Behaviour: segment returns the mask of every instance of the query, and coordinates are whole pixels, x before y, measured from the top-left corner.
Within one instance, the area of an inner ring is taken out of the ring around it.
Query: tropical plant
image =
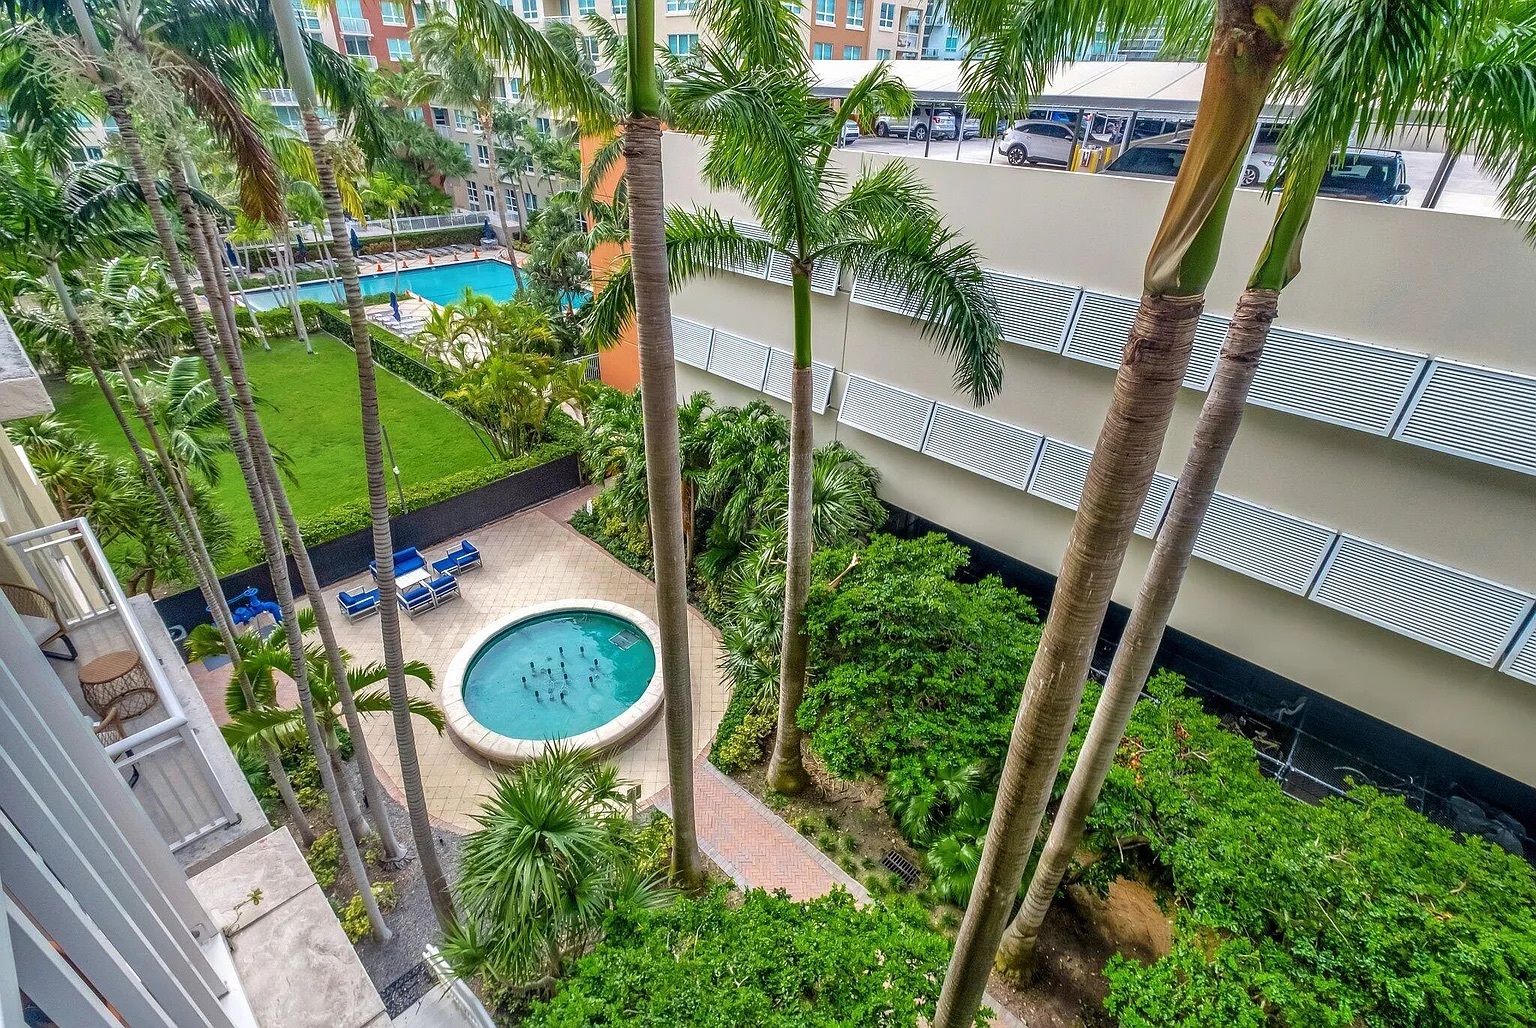
[[[408,184],[401,182],[384,172],[374,172],[360,192],[365,207],[384,212],[388,219],[395,266],[395,293],[400,291],[400,257],[397,232],[397,216],[402,206],[413,200],[417,191]]]
[[[502,460],[518,457],[543,438],[545,425],[551,414],[573,396],[562,362],[548,356],[497,349],[459,374],[457,387],[445,393],[444,398],[460,406],[488,428],[496,458]]]
[[[1145,268],[1143,295],[1090,466],[1037,655],[1024,686],[973,895],[965,915],[934,1022],[935,1028],[967,1026],[979,1005],[1060,764],[1095,645],[1140,507],[1151,484],[1219,250],[1231,197],[1256,122],[1283,56],[1298,0],[1216,0],[1198,116]],[[971,62],[990,82],[1041,81],[1052,64],[1104,21],[1103,6],[1067,2],[1050,6],[1060,18],[1036,18],[1034,7],[984,0],[956,0],[949,13],[978,45]]]
[[[492,997],[502,1001],[551,991],[569,961],[586,953],[602,936],[604,925],[616,911],[630,915],[668,904],[672,894],[641,869],[640,827],[632,818],[629,783],[619,778],[615,768],[583,753],[555,747],[538,759],[519,765],[496,781],[494,792],[474,818],[480,827],[465,838],[456,895],[460,917],[446,932],[441,952],[457,977],[476,978]]]
[[[1326,167],[1358,132],[1389,133],[1405,118],[1421,119],[1429,109],[1476,143],[1486,162],[1509,158],[1536,168],[1536,124],[1522,120],[1511,100],[1510,82],[1536,71],[1536,25],[1519,23],[1508,6],[1448,0],[1431,8],[1383,6],[1351,0],[1316,0],[1301,7],[1290,32],[1290,54],[1280,73],[1279,92],[1306,97],[1280,144],[1283,184],[1271,231],[1232,318],[1175,497],[1161,529],[1139,595],[1107,677],[1093,724],[1057,813],[1020,910],[1003,936],[1000,958],[1011,973],[1025,977],[1032,971],[1035,945],[1053,897],[1078,848],[1082,832],[1152,668],[1206,512],[1241,421],[1248,394],[1283,289],[1299,271],[1303,238]]]

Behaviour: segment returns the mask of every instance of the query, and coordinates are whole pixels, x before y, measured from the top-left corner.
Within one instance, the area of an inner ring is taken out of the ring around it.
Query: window
[[[412,57],[410,40],[401,38],[391,38],[386,41],[390,59],[397,62],[403,62],[410,61]]]
[[[520,87],[521,83],[520,78],[515,77],[508,80],[508,95],[510,99],[518,99],[520,96]]]
[[[480,207],[479,188],[477,183],[473,181],[467,181],[466,187],[468,206],[471,211],[479,211]]]
[[[842,59],[847,60],[862,60],[862,46],[854,45],[844,45],[842,53]]]
[[[598,39],[593,36],[589,36],[583,35],[582,40],[587,60],[595,66],[600,60],[600,48]]]
[[[537,210],[538,203],[537,196],[533,193],[529,192],[523,194],[524,207],[527,212],[532,212]]]
[[[540,0],[521,0],[521,15],[524,20],[533,21],[539,20],[540,16]]]
[[[612,0],[612,8],[613,14],[617,17],[622,17],[627,15],[627,10],[628,0]]]
[[[550,117],[541,116],[535,117],[535,127],[540,133],[549,134],[552,130],[552,123]]]
[[[422,108],[411,108],[406,110],[406,116],[411,120],[421,123],[424,119]]]
[[[471,159],[471,147],[469,143],[465,142],[461,142],[460,145],[464,153],[466,160]]]
[[[369,38],[349,35],[344,37],[345,43],[345,51],[348,55],[362,57],[371,57]]]
[[[517,195],[516,190],[512,187],[507,187],[504,192],[506,208],[509,212],[515,212],[517,209]]]
[[[833,48],[831,43],[814,43],[812,50],[812,58],[815,60],[828,60],[832,59],[833,53]]]
[[[459,131],[468,131],[469,125],[468,112],[462,109],[455,108],[453,112],[455,129]]]
[[[892,55],[891,49],[887,48],[877,48],[875,51],[875,56],[876,60],[885,61],[891,59]]]
[[[416,24],[420,25],[430,19],[432,12],[432,5],[418,0],[413,5],[414,15]]]
[[[293,0],[292,5],[301,30],[311,34],[319,34],[322,30],[318,9],[311,6],[303,0]]]
[[[845,24],[847,28],[853,29],[864,28],[865,0],[847,0]]]
[[[488,146],[484,144],[480,144],[476,146],[476,156],[479,166],[484,167],[490,167],[490,152]]]
[[[489,183],[484,188],[483,194],[485,209],[491,212],[496,212],[496,201],[494,189]]]
[[[818,25],[836,25],[836,0],[816,0],[816,13],[815,20]]]
[[[884,29],[888,29],[893,28],[895,23],[896,9],[895,2],[881,2],[879,6],[878,27]]]
[[[525,160],[524,171],[527,174],[534,174],[536,171],[534,160],[530,157]]]
[[[668,49],[673,55],[683,56],[689,54],[697,44],[699,38],[697,34],[669,34],[667,38]]]
[[[449,114],[447,108],[433,106],[432,110],[434,126],[447,127],[449,123]]]
[[[596,14],[596,0],[578,0],[577,10],[579,14],[583,16]]]
[[[785,0],[785,6],[791,13],[797,16],[801,14],[803,9],[798,0]]]
[[[684,14],[693,12],[694,8],[695,0],[666,0],[666,13],[670,15],[675,14]]]
[[[947,29],[946,43],[945,48],[946,52],[954,52],[958,50],[959,44],[959,37],[958,30],[952,26]]]
[[[381,20],[384,25],[393,26],[405,26],[407,22],[404,4],[387,0],[381,0]]]

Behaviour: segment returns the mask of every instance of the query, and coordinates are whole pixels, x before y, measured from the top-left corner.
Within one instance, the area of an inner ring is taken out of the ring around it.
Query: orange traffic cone
[[[427,262],[430,266],[434,264],[433,256],[429,255]]]
[[[478,260],[480,256],[480,252],[478,248],[475,248],[473,251],[474,258]]]
[[[376,272],[382,272],[382,266],[381,262],[376,262]]]

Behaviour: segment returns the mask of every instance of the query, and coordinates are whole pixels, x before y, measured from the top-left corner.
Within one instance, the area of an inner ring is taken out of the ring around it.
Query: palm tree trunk
[[[336,777],[344,815],[354,837],[361,839],[368,834],[368,826],[357,803],[356,797],[346,773],[344,762],[332,743],[327,752],[333,773]]]
[[[791,401],[788,498],[788,529],[784,611],[780,660],[779,712],[775,746],[766,777],[768,787],[788,795],[802,791],[809,781],[803,765],[801,734],[796,718],[804,694],[808,643],[804,633],[805,606],[809,595],[812,542],[811,510],[813,433],[812,424],[811,303],[809,271],[796,261],[792,274],[795,327],[795,346]]]
[[[279,250],[279,259],[288,288],[288,300],[297,334],[304,344],[307,354],[313,355],[314,349],[305,322],[300,299],[295,260],[287,230],[286,207],[284,207],[285,220],[281,246]]]
[[[219,252],[224,255],[224,260],[235,283],[236,291],[240,299],[240,305],[247,311],[249,323],[257,336],[264,350],[270,351],[272,348],[255,310],[250,302],[237,264],[229,262],[228,256],[221,245]],[[228,244],[225,239],[216,236],[220,243]]]
[[[397,298],[400,290],[400,253],[398,249],[398,241],[396,227],[396,219],[392,210],[390,216],[391,245],[394,256],[395,270],[395,291]]]
[[[489,106],[478,111],[489,154],[491,179],[493,196],[509,260],[512,266],[516,290],[521,293],[524,285],[521,272],[518,267],[508,223],[505,196],[496,197],[493,192],[504,189],[500,178],[499,161],[493,125],[493,117]],[[520,234],[526,231],[527,225],[519,200],[518,218]]]
[[[408,702],[392,556],[393,550],[375,374],[370,337],[355,260],[349,249],[343,256],[341,267],[358,373],[366,470],[380,598],[380,624],[401,776],[413,838],[435,913],[445,925],[455,918],[452,898],[433,839]],[[341,201],[318,113],[318,100],[292,6],[278,3],[273,10],[291,86],[295,89],[333,236],[345,232]]]
[[[623,139],[630,191],[631,249],[636,306],[647,481],[660,634],[669,778],[674,818],[673,874],[684,887],[694,888],[703,881],[694,818],[692,706],[685,562],[682,532],[681,479],[674,354],[665,238],[660,121],[643,114],[629,117]],[[636,34],[636,21],[653,22],[638,6],[630,19],[630,35]]]
[[[1244,406],[1278,302],[1277,291],[1250,289],[1243,294],[1230,324],[1213,383],[1196,425],[1191,447],[1134,608],[1114,658],[1088,732],[1022,906],[1002,938],[997,961],[999,967],[1023,979],[1032,975],[1039,932],[1053,897],[1071,863],[1156,656],[1192,555],[1193,547],[1243,415]]]
[[[297,669],[295,677],[308,734],[325,791],[334,809],[339,807],[340,799],[314,716],[313,702],[304,667],[304,645],[294,615],[293,596],[281,543],[275,531],[248,440],[243,433],[228,386],[189,279],[165,209],[149,171],[131,113],[121,92],[114,87],[104,90],[109,111],[119,126],[120,138],[150,215],[183,307],[187,313],[194,341],[205,365],[249,492],[288,636],[289,647]],[[196,226],[198,220],[185,182],[173,159],[170,163],[178,209],[188,227],[188,237],[205,281],[213,275]],[[350,831],[339,831],[342,850],[355,881],[366,882],[367,877],[355,839]],[[375,938],[382,942],[393,936],[366,885],[360,890]],[[80,25],[82,37],[90,33],[87,49],[97,42],[88,20]],[[83,0],[72,0],[83,14]]]
[[[1203,292],[1215,265],[1231,196],[1256,121],[1285,48],[1285,27],[1296,4],[1290,1],[1218,0],[1198,120],[1147,263],[1144,294],[1124,354],[1069,540],[1047,620],[1021,699],[974,887],[937,1006],[933,1028],[961,1028],[973,1022],[1068,740],[1096,641],[1133,527],[1154,473],[1203,305]]]

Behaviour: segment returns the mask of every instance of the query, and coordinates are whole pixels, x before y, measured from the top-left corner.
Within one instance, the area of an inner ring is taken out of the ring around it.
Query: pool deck
[[[567,494],[546,504],[468,533],[483,555],[484,567],[461,577],[461,599],[401,621],[405,658],[425,661],[441,679],[458,651],[485,625],[517,609],[539,603],[574,598],[599,598],[633,607],[654,618],[656,609],[653,583],[618,562],[567,524],[567,517],[595,491],[588,489]],[[500,770],[445,731],[441,736],[419,719],[414,736],[431,816],[460,831],[476,828],[472,819]],[[718,635],[697,611],[690,609],[689,627],[693,696],[694,751],[707,751],[728,699],[729,690],[718,669],[721,651]],[[657,720],[610,756],[624,778],[639,782],[644,803],[668,786],[663,718]],[[365,720],[365,736],[389,791],[399,798],[399,763],[391,718],[376,715]],[[383,659],[377,617],[353,623],[337,618],[338,642],[360,663]],[[337,591],[372,587],[367,570],[323,591],[334,612]],[[437,699],[435,692],[410,681],[413,693]]]

